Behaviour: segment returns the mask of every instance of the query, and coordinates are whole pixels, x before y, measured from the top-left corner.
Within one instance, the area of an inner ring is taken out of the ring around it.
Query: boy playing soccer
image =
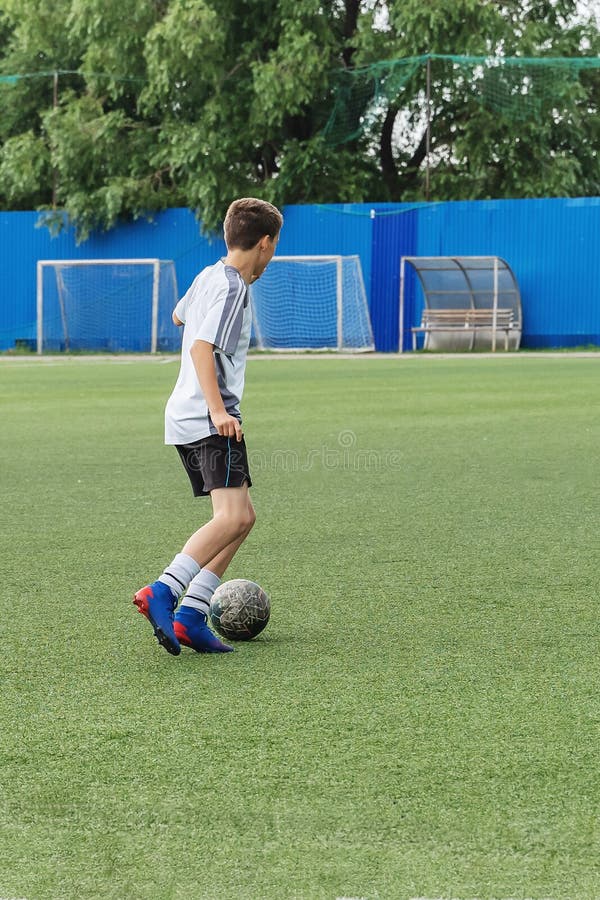
[[[213,518],[194,533],[158,579],[135,594],[133,603],[149,621],[160,644],[172,655],[179,655],[182,643],[198,652],[226,652],[233,649],[219,640],[206,624],[210,600],[232,558],[254,525],[255,513],[248,493],[251,483],[239,409],[242,396],[251,325],[248,285],[261,276],[274,253],[283,219],[279,211],[268,202],[246,197],[231,203],[223,223],[228,256],[202,271],[174,309],[173,322],[184,326],[180,373],[165,410],[165,443],[175,445],[191,483],[194,496],[211,496]],[[182,594],[183,600],[175,616],[175,610]]]

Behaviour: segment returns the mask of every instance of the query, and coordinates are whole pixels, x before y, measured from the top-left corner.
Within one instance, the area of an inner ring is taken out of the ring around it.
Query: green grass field
[[[194,500],[174,449],[162,446],[162,408],[177,374],[174,361],[0,360],[2,507],[0,766],[0,898],[152,900],[300,900],[445,898],[587,900],[600,897],[600,670],[598,608],[600,373],[597,359],[540,358],[250,360],[244,408],[258,522],[227,574],[259,581],[272,596],[272,620],[261,638],[225,656],[168,655],[156,645],[149,626],[130,603],[133,591],[155,577],[209,512],[208,501]]]

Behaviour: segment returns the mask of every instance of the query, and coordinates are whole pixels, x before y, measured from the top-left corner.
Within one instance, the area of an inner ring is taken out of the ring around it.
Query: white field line
[[[505,353],[437,353],[433,354],[391,353],[348,354],[344,353],[320,354],[249,354],[248,359],[249,364],[258,360],[278,360],[317,361],[341,359],[368,361],[384,359],[390,361],[423,363],[424,360],[439,360],[540,359],[564,360],[569,359],[596,359],[600,362],[600,352],[588,351],[560,352],[534,352],[520,351]],[[113,364],[126,365],[138,362],[152,362],[158,365],[176,362],[181,358],[179,354],[162,354],[157,356],[150,354],[101,354],[66,356],[48,356],[0,354],[0,366],[13,366],[20,367],[82,365],[108,362]]]

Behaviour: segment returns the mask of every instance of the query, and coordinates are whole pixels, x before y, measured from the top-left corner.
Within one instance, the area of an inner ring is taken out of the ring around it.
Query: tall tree
[[[600,160],[596,151],[600,126],[600,69],[579,73],[572,67],[531,65],[482,67],[475,64],[460,67],[451,61],[435,60],[430,63],[430,158],[432,199],[463,199],[597,194],[600,190]],[[583,21],[578,0],[506,0],[501,4],[476,0],[442,0],[426,6],[415,0],[389,2],[390,33],[394,35],[395,56],[421,53],[523,58],[597,56],[600,49],[599,33],[595,20]],[[423,70],[404,93],[404,105],[389,105],[382,150],[388,161],[387,179],[395,178],[396,189],[407,199],[423,197],[425,153],[424,79]]]
[[[44,208],[56,226],[70,218],[84,239],[92,229],[111,228],[119,219],[147,215],[171,205],[195,207],[207,228],[217,227],[231,198],[252,193],[277,203],[423,199],[426,166],[431,173],[431,196],[438,199],[599,192],[599,166],[593,138],[598,136],[598,78],[568,76],[549,86],[558,99],[549,115],[527,105],[511,116],[481,101],[483,88],[514,98],[528,83],[504,70],[483,72],[435,59],[430,65],[430,141],[426,133],[425,66],[418,65],[398,84],[379,67],[379,82],[367,67],[378,60],[447,53],[555,56],[599,53],[598,29],[578,18],[576,0],[432,0],[233,0],[54,0],[0,0],[0,74],[28,76],[0,83],[0,200],[5,208]],[[330,127],[334,108],[338,113],[336,134]]]

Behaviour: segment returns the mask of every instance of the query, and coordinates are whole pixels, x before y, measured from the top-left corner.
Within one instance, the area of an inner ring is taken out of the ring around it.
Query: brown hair
[[[253,248],[261,238],[267,235],[272,239],[276,237],[281,229],[283,222],[283,217],[277,208],[268,202],[253,198],[244,198],[234,201],[228,208],[224,223],[225,242],[229,250],[235,248],[246,250]]]

